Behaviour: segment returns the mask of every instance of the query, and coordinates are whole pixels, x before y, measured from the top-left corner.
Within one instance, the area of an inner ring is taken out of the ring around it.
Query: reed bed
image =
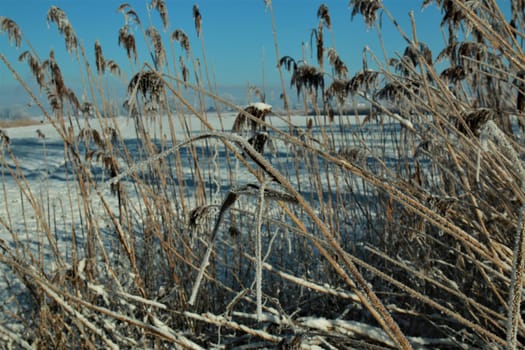
[[[117,8],[125,17],[117,41],[127,55],[134,74],[126,81],[118,63],[105,57],[100,42],[93,43],[96,57],[88,57],[65,12],[53,5],[46,17],[64,39],[67,51],[78,63],[89,98],[80,102],[52,53],[36,53],[14,20],[0,16],[1,29],[12,45],[25,49],[19,60],[28,63],[44,99],[31,89],[4,55],[0,56],[61,140],[49,143],[42,131],[38,136],[45,170],[35,182],[25,172],[24,159],[5,131],[0,132],[0,167],[2,203],[0,253],[2,293],[0,329],[1,347],[55,349],[83,348],[296,349],[518,349],[524,347],[525,331],[521,309],[523,292],[525,175],[523,164],[523,140],[525,108],[524,2],[513,0],[508,15],[496,1],[422,1],[421,6],[438,6],[442,12],[446,46],[438,54],[418,39],[415,20],[410,28],[401,28],[381,0],[350,0],[350,17],[360,16],[372,28],[381,16],[395,25],[406,44],[398,56],[382,60],[367,48],[363,52],[363,67],[352,74],[335,48],[323,42],[328,31],[333,37],[329,8],[322,3],[317,12],[318,25],[313,31],[317,63],[307,63],[299,58],[281,56],[275,39],[285,110],[267,105],[260,89],[249,106],[235,106],[215,94],[209,72],[198,64],[184,29],[170,30],[167,4],[161,0],[150,2],[148,10],[161,17],[162,31],[148,25],[128,3]],[[134,138],[126,136],[118,103],[106,86],[109,75],[119,76],[127,90],[126,121],[132,125]],[[289,109],[288,83],[307,109],[304,117]],[[203,54],[205,50],[201,8],[195,5],[192,13]],[[136,53],[137,33],[142,34],[152,60],[142,62]],[[48,189],[58,175],[64,189],[58,201]],[[365,116],[357,113],[356,100],[368,103]],[[216,106],[217,114],[206,113],[208,99]],[[63,159],[57,166],[49,160],[54,153]],[[265,6],[273,17],[272,1],[265,1]]]

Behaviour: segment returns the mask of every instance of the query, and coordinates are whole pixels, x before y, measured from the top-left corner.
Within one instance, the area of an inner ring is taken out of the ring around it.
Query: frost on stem
[[[525,208],[523,205],[520,211],[520,222],[514,238],[514,242],[511,277],[510,287],[510,291],[508,299],[507,335],[508,349],[515,349],[517,345],[517,336],[519,328],[520,312],[521,301],[522,297],[521,293],[523,282],[523,278],[525,263],[525,230],[524,217]],[[508,158],[509,162],[513,166],[513,170],[518,174],[521,190],[525,191],[525,172],[521,160],[504,133],[498,127],[494,121],[490,120],[483,126],[481,133],[482,146],[489,151],[491,141],[503,155]]]

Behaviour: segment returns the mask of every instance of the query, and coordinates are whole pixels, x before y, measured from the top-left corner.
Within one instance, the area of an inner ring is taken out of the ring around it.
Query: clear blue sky
[[[176,29],[182,29],[187,33],[195,56],[201,57],[201,44],[196,35],[192,14],[193,5],[198,4],[202,17],[202,29],[208,65],[215,75],[217,86],[222,87],[245,87],[249,84],[261,87],[263,71],[263,56],[266,86],[279,86],[270,12],[265,8],[263,0],[202,0],[198,1],[166,0],[170,25],[164,34],[166,38]],[[118,46],[118,32],[124,23],[124,16],[115,9],[125,1],[103,0],[0,0],[0,14],[15,21],[42,59],[46,58],[52,48],[65,75],[68,86],[77,86],[80,81],[78,64],[65,50],[63,37],[59,35],[55,24],[46,24],[46,13],[53,4],[65,11],[94,68],[93,47],[96,39],[100,41],[105,58],[117,61],[129,80],[132,74],[124,49]],[[298,59],[302,57],[302,43],[306,43],[306,59],[315,64],[315,54],[310,54],[310,31],[318,25],[317,10],[322,2],[328,6],[332,21],[333,35],[325,30],[325,47],[331,46],[333,40],[336,50],[349,68],[351,74],[361,69],[362,49],[366,44],[382,59],[382,53],[376,29],[367,29],[359,15],[351,21],[351,10],[348,6],[348,0],[273,0],[273,6],[277,28],[278,43],[281,56],[288,55]],[[441,14],[434,5],[421,11],[420,1],[408,0],[385,0],[384,4],[392,13],[406,32],[411,35],[408,11],[415,10],[419,40],[427,43],[434,50],[434,57],[443,45],[443,37],[439,26]],[[18,103],[23,94],[2,62],[0,62],[0,110],[8,104]],[[18,55],[29,48],[24,44],[20,50],[11,45],[5,33],[0,38],[0,50],[25,80],[33,84],[34,79],[28,71],[27,64],[18,62]],[[396,51],[402,53],[406,44],[385,16],[382,31],[387,52],[392,57]],[[127,0],[139,15],[144,28],[152,24],[162,31],[159,15],[155,10],[148,15],[147,6],[150,0]],[[140,30],[136,28],[135,33],[139,50],[145,53],[145,44]],[[176,58],[181,54],[180,47],[176,45]],[[173,57],[167,45],[168,57]],[[143,60],[149,60],[148,56],[142,55]],[[287,73],[285,77],[288,85],[289,77]]]

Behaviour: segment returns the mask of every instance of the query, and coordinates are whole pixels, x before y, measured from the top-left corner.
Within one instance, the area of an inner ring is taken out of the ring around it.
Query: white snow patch
[[[106,304],[109,304],[109,297],[107,291],[105,290],[103,285],[91,284],[93,283],[88,282],[87,284],[88,288],[96,294],[96,295],[101,296]]]
[[[262,102],[255,102],[257,103],[252,103],[246,107],[254,107],[254,108],[263,112],[268,112],[272,109],[272,105],[267,104]]]

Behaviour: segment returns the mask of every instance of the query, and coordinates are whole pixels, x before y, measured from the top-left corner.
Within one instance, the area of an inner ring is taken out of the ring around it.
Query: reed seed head
[[[133,53],[133,58],[136,63],[137,59],[137,51],[135,39],[132,33],[129,32],[130,29],[128,25],[125,25],[119,30],[118,45],[123,47],[126,49],[127,55],[130,60],[132,59],[132,55]]]
[[[106,62],[105,62],[102,51],[102,48],[98,40],[95,43],[95,59],[97,71],[99,74],[103,74],[105,71]]]
[[[135,24],[140,25],[141,23],[140,19],[137,14],[133,9],[131,5],[127,3],[123,3],[117,8],[117,12],[121,12],[124,16],[125,20],[125,25],[128,25],[134,22]]]
[[[320,5],[317,12],[317,16],[326,27],[330,30],[331,30],[331,20],[328,7],[327,5],[323,3],[323,4]]]
[[[10,142],[10,138],[7,134],[3,129],[0,129],[0,146],[5,147],[5,148],[9,147]]]
[[[122,75],[121,70],[118,64],[113,60],[107,60],[106,62],[105,60],[105,65],[109,71],[112,75],[120,76]]]
[[[467,135],[470,131],[476,136],[480,136],[483,126],[490,120],[494,120],[496,113],[494,110],[487,108],[478,108],[462,113],[461,117],[455,120],[455,125],[458,131]]]
[[[188,69],[182,56],[179,56],[179,60],[181,72],[183,80],[185,83],[188,82],[190,73],[189,69]]]
[[[287,71],[292,72],[296,70],[297,68],[297,64],[295,60],[292,57],[288,56],[282,56],[279,61],[279,65],[280,67],[284,67]]]
[[[16,23],[16,22],[6,17],[0,16],[0,30],[1,32],[5,32],[7,33],[10,44],[14,44],[16,47],[20,47],[22,42],[22,33],[19,27]]]
[[[259,153],[262,154],[264,151],[265,146],[269,138],[269,136],[267,132],[261,132],[256,134],[252,137],[248,139],[248,143]]]
[[[180,29],[176,29],[171,35],[170,38],[173,42],[175,40],[179,42],[180,46],[185,50],[188,56],[191,48],[189,39],[188,37],[184,31]]]
[[[355,15],[360,14],[364,19],[366,25],[370,27],[374,24],[377,17],[377,11],[382,8],[382,0],[351,0],[349,5],[352,9],[351,18],[355,17]]]
[[[327,52],[327,55],[330,63],[333,67],[337,76],[340,78],[345,78],[348,74],[348,69],[346,65],[341,59],[334,48],[330,48]]]
[[[258,128],[260,124],[255,120],[252,120],[247,117],[247,115],[253,116],[257,119],[263,121],[265,120],[266,115],[268,115],[271,111],[272,106],[265,103],[253,103],[244,108],[243,112],[239,112],[236,118],[232,127],[232,132],[242,132],[248,125],[254,135],[258,129],[265,129],[262,127]]]
[[[202,16],[201,15],[199,8],[197,4],[194,4],[193,7],[193,16],[195,25],[196,33],[197,31],[197,36],[200,37],[201,33]]]
[[[32,73],[35,78],[40,89],[42,89],[46,84],[45,79],[44,68],[40,64],[36,58],[32,55],[30,51],[25,51],[19,56],[18,61],[22,61],[26,60]]]
[[[444,69],[440,75],[440,79],[449,82],[453,84],[456,84],[466,78],[466,73],[464,68],[460,65],[456,66],[454,66]]]
[[[59,31],[59,33],[63,34],[65,39],[66,49],[70,53],[78,48],[78,40],[72,26],[63,10],[55,6],[51,6],[47,14],[47,22],[49,23],[51,22],[56,24]]]
[[[321,22],[317,29],[313,29],[310,38],[312,43],[312,39],[315,38],[316,42],[316,55],[319,66],[321,67],[323,66],[324,50],[323,28],[322,23]]]
[[[61,101],[65,97],[69,97],[69,93],[68,89],[65,84],[63,78],[60,68],[55,60],[54,52],[55,51],[51,50],[48,59],[42,63],[42,69],[47,69],[50,74],[50,82],[54,88],[54,92],[48,90],[48,100],[51,96],[51,100],[58,99]],[[56,106],[59,106],[55,103],[52,103]]]
[[[133,76],[128,85],[128,95],[132,96],[136,90],[137,91],[140,92],[146,101],[146,103],[150,103],[154,106],[157,106],[163,98],[164,90],[164,83],[157,73],[153,71],[145,71],[137,73]]]
[[[312,92],[317,94],[318,89],[324,90],[324,77],[323,72],[316,68],[316,67],[304,64],[298,66],[294,71],[291,78],[291,86],[295,86],[297,91],[297,95],[301,95],[300,94],[303,88],[305,88]]]
[[[158,69],[163,65],[166,59],[166,53],[162,43],[162,39],[160,34],[155,27],[151,26],[146,30],[146,34],[152,42],[154,50],[154,53],[152,54],[155,66]]]
[[[165,29],[167,28],[169,23],[168,18],[168,13],[166,5],[164,0],[152,0],[149,6],[149,9],[154,8],[158,11],[162,22],[164,30]]]

